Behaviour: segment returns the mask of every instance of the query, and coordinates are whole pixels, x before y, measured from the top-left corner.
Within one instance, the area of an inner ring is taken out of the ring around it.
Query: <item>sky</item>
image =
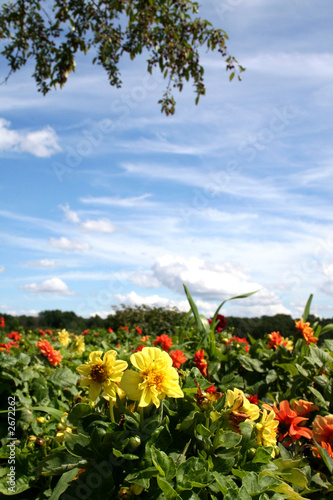
[[[97,314],[105,319],[119,304],[176,307],[183,311],[190,310],[183,288],[185,282],[203,315],[210,317],[222,301],[234,296],[258,290],[253,296],[229,302],[221,309],[224,315],[250,317],[283,313],[299,319],[310,294],[314,295],[311,312],[322,318],[333,318],[333,144],[332,137],[333,73],[333,3],[329,0],[250,0],[206,0],[199,14],[229,34],[228,50],[246,69],[241,82],[229,81],[224,62],[218,53],[203,51],[201,61],[205,69],[206,95],[195,105],[195,95],[190,81],[176,97],[176,115],[165,117],[157,102],[164,92],[166,83],[157,71],[151,77],[146,71],[145,58],[121,63],[123,85],[120,90],[109,86],[106,73],[100,68],[92,65],[90,56],[78,58],[75,71],[63,88],[43,96],[37,91],[30,66],[11,76],[7,83],[0,86],[0,156],[1,174],[0,201],[1,233],[0,278],[1,282],[0,313],[35,315],[44,310],[59,309],[86,317]],[[0,81],[9,73],[4,59],[0,59]]]

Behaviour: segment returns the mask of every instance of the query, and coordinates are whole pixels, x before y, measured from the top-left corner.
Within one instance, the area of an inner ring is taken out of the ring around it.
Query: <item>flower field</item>
[[[295,322],[294,336],[285,337],[283,332],[273,331],[258,340],[239,337],[221,313],[223,302],[212,318],[203,318],[185,286],[191,310],[172,335],[158,335],[139,324],[133,329],[124,325],[116,330],[102,328],[73,333],[66,330],[7,331],[4,320],[0,324],[1,398],[3,402],[1,414],[1,461],[0,496],[26,500],[123,499],[234,500],[332,499],[333,494],[333,341],[327,334],[333,326],[308,323],[312,295],[306,305],[303,316]],[[249,294],[233,298],[246,299]]]

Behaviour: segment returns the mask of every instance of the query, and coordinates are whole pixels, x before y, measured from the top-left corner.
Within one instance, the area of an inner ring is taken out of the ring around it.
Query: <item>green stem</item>
[[[139,410],[141,425],[144,421],[144,409],[143,407],[139,407]]]
[[[110,414],[110,418],[112,423],[115,423],[114,413],[113,406],[113,402],[111,398],[110,397],[109,404]]]

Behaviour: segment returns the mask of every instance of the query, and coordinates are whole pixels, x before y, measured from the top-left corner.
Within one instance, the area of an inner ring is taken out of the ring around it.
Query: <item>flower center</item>
[[[91,378],[95,381],[99,383],[101,383],[105,380],[107,375],[105,365],[103,364],[97,364],[92,366],[90,373]]]
[[[163,377],[164,378],[162,373],[157,371],[150,371],[143,374],[144,378],[147,383],[149,387],[154,386],[160,391],[161,385],[163,381]]]

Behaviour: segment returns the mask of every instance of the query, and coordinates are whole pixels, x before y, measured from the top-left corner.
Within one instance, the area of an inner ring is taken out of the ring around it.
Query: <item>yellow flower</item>
[[[60,344],[64,347],[68,347],[68,346],[70,342],[69,334],[64,328],[62,331],[58,333],[58,340]]]
[[[237,412],[246,413],[252,421],[253,421],[259,418],[259,409],[257,405],[250,403],[241,390],[236,388],[233,390],[228,390],[227,392],[225,404],[226,407],[231,409],[233,412]]]
[[[74,337],[75,343],[72,351],[79,355],[82,355],[85,351],[85,347],[84,336],[82,335],[78,336],[76,336]]]
[[[279,424],[279,420],[275,420],[275,412],[271,410],[269,414],[265,408],[260,422],[255,425],[256,433],[256,441],[258,446],[264,446],[275,447],[276,445],[277,432],[277,428]],[[273,459],[276,453],[273,450]]]
[[[113,350],[109,350],[104,355],[102,360],[101,358],[103,351],[95,351],[90,353],[88,363],[78,366],[76,369],[78,373],[85,376],[87,378],[82,379],[80,383],[83,386],[89,386],[89,398],[94,401],[99,395],[103,387],[104,391],[114,399],[118,388],[117,384],[120,382],[124,371],[127,367],[127,362],[120,360],[116,360],[117,353]]]
[[[129,398],[134,401],[139,401],[139,407],[144,407],[153,403],[158,408],[160,405],[160,400],[164,399],[166,396],[178,398],[185,397],[179,385],[179,377],[177,371],[172,365],[172,360],[168,353],[156,347],[144,347],[142,350],[131,355],[130,359],[133,366],[139,370],[139,373],[133,370],[127,370],[124,374],[119,387],[124,390]]]

